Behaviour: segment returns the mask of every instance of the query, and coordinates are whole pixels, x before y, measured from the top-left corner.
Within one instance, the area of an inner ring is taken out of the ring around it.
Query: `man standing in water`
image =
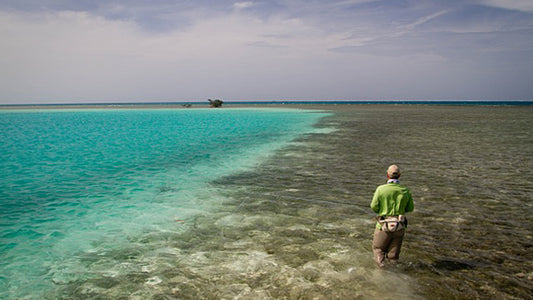
[[[377,215],[377,222],[372,245],[375,261],[382,268],[385,264],[385,258],[388,258],[390,263],[395,263],[398,261],[403,239],[407,225],[407,220],[403,214],[414,210],[414,204],[410,190],[406,187],[399,184],[400,170],[397,165],[390,165],[387,171],[387,184],[378,186],[374,194],[370,207]]]

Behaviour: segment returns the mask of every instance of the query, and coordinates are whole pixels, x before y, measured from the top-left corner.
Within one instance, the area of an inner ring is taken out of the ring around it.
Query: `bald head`
[[[387,174],[388,178],[393,179],[398,179],[400,176],[401,175],[399,167],[396,165],[392,165],[388,167]]]

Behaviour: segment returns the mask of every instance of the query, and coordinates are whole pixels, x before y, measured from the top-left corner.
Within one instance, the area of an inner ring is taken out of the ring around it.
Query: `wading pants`
[[[373,244],[372,246],[374,255],[374,259],[379,266],[384,266],[384,261],[386,257],[388,258],[391,263],[395,263],[399,258],[402,243],[405,232],[405,229],[401,229],[395,232],[386,232],[376,228],[374,235]]]

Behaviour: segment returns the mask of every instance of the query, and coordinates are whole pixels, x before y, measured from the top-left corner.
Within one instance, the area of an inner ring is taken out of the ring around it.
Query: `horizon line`
[[[418,104],[436,104],[479,103],[495,104],[496,103],[529,103],[533,104],[533,100],[480,100],[471,99],[467,100],[221,100],[226,104]],[[172,105],[195,104],[202,104],[209,105],[208,100],[204,101],[198,101],[157,101],[135,102],[85,102],[33,103],[0,103],[0,106],[79,106],[107,106],[112,105],[117,106],[148,105]]]

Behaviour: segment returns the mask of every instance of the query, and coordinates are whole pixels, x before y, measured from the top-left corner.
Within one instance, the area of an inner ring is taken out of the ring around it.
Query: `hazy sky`
[[[333,100],[462,99],[533,99],[533,0],[329,0],[262,0],[241,2],[221,0],[0,0],[0,103],[128,102],[149,101],[205,101],[208,97],[226,100]]]

